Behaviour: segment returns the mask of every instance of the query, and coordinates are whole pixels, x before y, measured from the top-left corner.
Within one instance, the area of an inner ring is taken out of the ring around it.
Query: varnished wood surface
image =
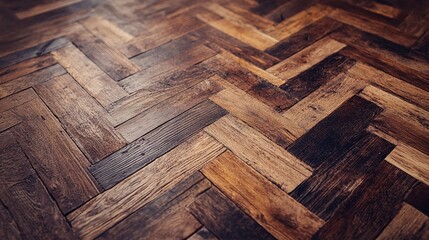
[[[0,239],[330,239],[429,239],[429,2],[424,0],[235,0],[146,0],[70,0],[0,1]]]

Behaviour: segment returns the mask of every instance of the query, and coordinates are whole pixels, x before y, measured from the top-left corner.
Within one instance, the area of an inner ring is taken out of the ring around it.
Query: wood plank
[[[295,33],[287,38],[279,42],[275,45],[269,48],[264,51],[276,57],[281,59],[285,59],[293,55],[308,46],[314,43],[336,29],[342,25],[335,21],[328,18],[323,18],[319,20]]]
[[[234,19],[228,18],[224,18],[221,16],[212,12],[207,13],[198,13],[197,16],[198,19],[212,27],[233,37],[257,49],[262,51],[269,47],[270,47],[277,43],[276,39],[260,31],[252,25],[239,21],[234,21]]]
[[[339,205],[348,199],[355,189],[367,178],[374,174],[377,167],[392,150],[394,146],[383,139],[368,133],[349,150],[345,155],[341,156],[337,159],[330,160],[323,163],[316,169],[311,177],[307,179],[294,190],[290,195],[311,211],[326,221],[328,221]]]
[[[307,70],[316,64],[321,61],[345,47],[346,45],[336,41],[329,38],[322,38],[322,39],[305,48],[299,52],[293,55],[279,63],[267,69],[268,72],[275,75],[280,78],[286,81]]]
[[[247,165],[230,153],[226,152],[217,158],[202,169],[203,174],[257,222],[276,238],[283,239],[306,239],[311,237],[325,222],[309,211],[284,192]],[[246,185],[242,184],[243,179],[246,179]]]
[[[368,86],[359,94],[363,97],[368,100],[376,103],[386,109],[384,113],[377,117],[372,125],[377,129],[397,140],[418,150],[429,156],[429,151],[427,147],[429,143],[429,129],[428,125],[429,117],[429,112],[422,109],[401,99],[372,86]]]
[[[63,213],[67,213],[85,202],[99,193],[97,185],[86,168],[90,164],[73,142],[64,132],[59,123],[43,103],[39,100],[35,99],[11,110],[22,119],[22,123],[14,127],[11,131],[14,135],[28,157],[32,165],[50,193],[55,199]]]
[[[98,38],[100,39],[108,45],[114,48],[119,48],[126,44],[127,42],[131,41],[134,37],[107,19],[103,18],[103,16],[95,15],[80,21],[82,25]]]
[[[328,14],[333,10],[325,5],[320,4],[316,4],[290,17],[285,19],[280,23],[279,23],[274,26],[267,29],[266,32],[270,35],[277,39],[283,39],[287,38],[296,33],[302,29],[328,15]]]
[[[364,182],[354,191],[352,195],[334,214],[331,218],[320,230],[315,237],[315,239],[341,238],[346,239],[354,239],[358,238],[367,239],[373,239],[377,237],[401,209],[402,202],[409,190],[416,182],[413,178],[403,172],[384,160],[379,166],[373,176]]]
[[[429,185],[429,167],[427,163],[429,156],[409,146],[405,145],[398,145],[393,151],[393,152],[386,157],[386,161],[397,167],[425,184]]]
[[[71,46],[52,52],[54,57],[69,73],[81,86],[103,106],[105,107],[114,102],[128,95],[121,87],[117,85],[115,81],[113,80],[102,71],[80,51],[75,46]]]
[[[230,83],[239,88],[258,100],[279,112],[283,111],[291,106],[293,103],[286,93],[280,89],[275,85],[271,83],[274,78],[277,85],[283,81],[261,69],[258,70],[254,69],[248,69],[247,67],[253,68],[239,61],[236,56],[233,57],[225,51],[201,63],[202,66],[209,71],[213,72]],[[266,77],[271,80],[265,80]],[[263,72],[266,74],[259,74]]]
[[[121,135],[129,142],[132,142],[141,136],[146,134],[157,127],[163,124],[205,100],[222,89],[221,86],[214,82],[215,79],[210,79],[199,83],[188,89],[173,96],[143,112],[131,119],[120,125],[116,128]]]
[[[329,14],[329,17],[336,20],[363,30],[364,31],[369,32],[373,34],[382,36],[382,37],[399,44],[410,47],[416,40],[416,37],[411,36],[403,33],[402,31],[397,28],[366,17],[357,14],[353,14],[347,11],[337,8]]]
[[[217,240],[218,238],[211,233],[207,228],[203,227],[200,229],[192,235],[191,236],[186,239],[188,240]]]
[[[217,51],[224,49],[230,52],[238,57],[243,59],[263,69],[265,69],[271,66],[280,61],[279,59],[268,54],[255,48],[212,27],[207,26],[193,33],[192,35],[199,39],[206,39],[205,41],[206,45],[213,49]]]
[[[32,88],[30,88],[23,91],[14,94],[4,98],[0,99],[0,112],[3,112],[11,109],[23,104],[36,98],[38,98],[38,96]]]
[[[2,228],[2,231],[0,231],[0,238],[3,239],[8,239],[15,240],[22,239],[22,237],[20,233],[20,231],[16,223],[8,209],[6,208],[2,202],[0,202],[0,220]]]
[[[358,62],[357,64],[348,70],[348,74],[352,76],[357,79],[360,79],[367,82],[380,88],[384,91],[389,92],[401,97],[402,99],[429,111],[429,93],[417,87],[392,76],[373,67],[367,65],[363,63]]]
[[[23,76],[7,82],[0,85],[0,99],[10,95],[31,87],[35,85],[46,81],[52,78],[66,73],[66,71],[58,64],[45,68],[25,76]]]
[[[15,114],[11,111],[8,110],[0,113],[0,132],[4,131],[20,123],[21,121],[21,119]]]
[[[335,31],[330,36],[336,40],[352,46],[356,48],[360,54],[365,54],[365,57],[377,59],[391,66],[398,68],[407,73],[413,74],[423,79],[427,79],[429,75],[429,68],[424,58],[411,53],[407,48],[389,41],[378,36],[364,32],[356,28],[349,26],[344,26]]]
[[[90,167],[90,171],[102,186],[106,189],[111,187],[117,183],[150,163],[201,130],[227,113],[225,110],[210,101],[205,101],[179,115],[165,124],[160,126],[147,134],[136,140],[122,149]]]
[[[175,73],[161,80],[154,81],[144,88],[132,95],[114,103],[108,106],[107,109],[113,120],[112,124],[116,126],[134,117],[155,105],[185,90],[190,87],[211,77],[213,74],[201,67],[197,65]]]
[[[129,46],[121,50],[126,54],[127,57],[132,57],[149,50],[159,46],[170,41],[178,38],[188,33],[196,30],[202,27],[203,23],[197,19],[191,16],[182,15],[178,15],[177,17],[168,19],[154,25],[149,29],[148,29],[146,34],[136,37],[130,42],[129,41]]]
[[[297,13],[305,9],[318,2],[319,1],[313,0],[291,0],[285,2],[268,13],[263,16],[267,18],[278,23],[282,22],[285,19],[296,14]]]
[[[8,81],[12,80],[16,78],[21,77],[34,72],[53,65],[57,62],[49,55],[42,55],[39,57],[32,58],[11,66],[9,67],[4,68],[0,70],[0,83],[4,83]]]
[[[334,160],[345,153],[352,148],[354,144],[362,138],[362,135],[369,124],[383,109],[379,107],[375,104],[355,95],[326,118],[321,121],[304,135],[294,142],[287,150],[301,160],[313,167],[316,167],[327,161],[329,162]]]
[[[311,168],[277,145],[258,132],[232,116],[229,115],[222,118],[205,129],[205,131],[218,140],[250,166],[263,175],[282,189],[287,192],[291,192],[298,185],[311,175]]]
[[[4,54],[0,54],[0,68],[5,68],[32,58],[46,54],[58,49],[63,48],[71,43],[65,38],[59,38],[57,39],[49,40],[49,41],[41,43],[33,47],[27,48],[23,50],[19,51],[10,51],[8,55]],[[2,53],[4,51],[0,51]]]
[[[427,201],[429,198],[429,186],[428,186],[423,183],[418,183],[413,187],[405,200],[408,204],[412,205],[415,208],[422,212],[427,216],[429,216],[429,207],[427,203]]]
[[[221,239],[276,239],[250,217],[216,188],[212,187],[197,198],[189,207],[190,211],[204,226]]]
[[[341,74],[303,99],[288,110],[283,113],[283,117],[288,120],[289,126],[288,124],[289,129],[296,137],[300,137],[312,128],[319,122],[330,114],[342,104],[365,87],[365,83],[350,77],[343,76],[345,74]]]
[[[14,136],[9,132],[0,133],[0,144],[1,148],[0,157],[2,160],[0,167],[0,178],[1,182],[0,191],[0,199],[12,216],[18,226],[23,238],[53,238],[74,239],[74,235],[62,214],[32,167],[23,151],[15,141]],[[13,227],[13,222],[9,222],[8,226]],[[5,221],[1,225],[7,226]],[[2,229],[2,233],[7,229]],[[49,224],[49,228],[45,227]]]
[[[225,150],[222,145],[206,134],[199,133],[163,156],[157,159],[155,164],[150,164],[128,178],[94,198],[80,208],[68,215],[68,219],[74,229],[81,238],[94,238],[126,217],[133,212],[137,210],[173,188],[176,184],[190,176],[196,171],[220,154]],[[170,160],[175,158],[175,162]]]
[[[115,130],[106,119],[107,113],[91,96],[87,94],[83,88],[67,74],[55,78],[42,84],[36,86],[35,89],[45,103],[53,112],[60,121],[66,131],[89,160],[94,163],[115,152],[125,146],[126,142]]]
[[[77,32],[69,36],[70,40],[93,62],[102,70],[115,81],[119,81],[138,72],[140,70],[136,64],[131,61],[121,53],[114,48],[109,46],[101,40],[96,37],[91,33],[86,30],[84,31]]]
[[[152,62],[152,66],[144,69],[140,72],[130,77],[124,79],[120,81],[120,85],[130,94],[135,92],[146,87],[154,82],[159,81],[177,72],[185,69],[201,62],[215,55],[217,53],[212,50],[208,48],[203,45],[191,45],[190,47],[183,50],[186,52],[177,52],[172,56],[164,61],[156,62]],[[145,79],[145,81],[141,81],[141,79]],[[138,61],[144,61],[143,59]]]
[[[101,235],[99,239],[133,239],[137,238],[150,239],[184,239],[201,227],[201,225],[190,213],[186,211],[187,205],[191,204],[197,196],[201,194],[211,187],[211,183],[203,177],[201,173],[197,172],[189,177],[181,181],[173,188],[141,208]]]
[[[377,240],[383,240],[416,239],[429,239],[429,217],[418,211],[418,210],[407,204],[405,204],[400,211],[395,217],[377,238]]]
[[[259,130],[267,137],[274,142],[283,147],[286,147],[292,143],[296,138],[288,129],[288,121],[272,109],[248,95],[246,93],[227,83],[222,83],[225,89],[209,98],[214,102],[224,108],[233,115],[247,123],[249,125]]]
[[[83,1],[81,0],[62,0],[60,1],[56,1],[38,4],[28,9],[22,10],[15,13],[16,17],[21,20],[45,13],[74,4]]]
[[[332,80],[341,73],[345,72],[354,65],[356,61],[340,54],[339,53],[335,53],[316,64],[307,70],[288,80],[279,87],[285,91],[291,101],[292,101],[292,105],[300,101],[323,85]]]

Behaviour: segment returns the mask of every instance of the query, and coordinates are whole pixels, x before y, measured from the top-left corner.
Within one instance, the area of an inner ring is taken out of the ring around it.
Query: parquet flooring
[[[1,0],[0,8],[0,239],[365,239],[429,239],[429,0],[205,0],[69,0],[13,1]]]

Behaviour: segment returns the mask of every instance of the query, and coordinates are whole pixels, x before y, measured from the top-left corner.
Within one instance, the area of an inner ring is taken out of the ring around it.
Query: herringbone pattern
[[[0,1],[0,226],[0,239],[346,239],[429,239],[429,2],[424,0],[273,0],[269,1],[251,0],[156,0],[78,0],[8,1]]]

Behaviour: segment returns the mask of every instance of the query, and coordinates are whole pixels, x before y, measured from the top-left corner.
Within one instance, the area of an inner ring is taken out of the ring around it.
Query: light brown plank
[[[28,9],[23,10],[15,13],[15,16],[19,19],[24,19],[52,11],[56,9],[62,8],[82,1],[83,0],[61,0],[59,1],[52,1],[45,3],[38,4]]]
[[[266,229],[275,237],[279,239],[309,239],[325,222],[312,213],[280,189],[266,179],[257,172],[245,164],[239,159],[229,152],[226,152],[202,169],[203,174],[236,203],[248,214]],[[243,183],[244,178],[246,182],[245,186]]]
[[[206,134],[200,133],[158,159],[154,163],[147,166],[108,190],[99,195],[72,213],[67,216],[73,228],[81,238],[93,238],[97,236],[138,209],[170,189],[176,184],[196,171],[220,154],[225,150],[222,145]]]
[[[54,57],[69,73],[80,85],[104,107],[128,95],[121,87],[117,85],[115,81],[113,80],[102,71],[80,51],[75,46],[69,46],[53,52],[52,53]]]
[[[252,167],[286,192],[290,192],[297,186],[312,174],[309,166],[302,162],[291,154],[274,143],[257,131],[232,116],[229,115],[222,118],[205,129],[205,131],[215,138]]]

